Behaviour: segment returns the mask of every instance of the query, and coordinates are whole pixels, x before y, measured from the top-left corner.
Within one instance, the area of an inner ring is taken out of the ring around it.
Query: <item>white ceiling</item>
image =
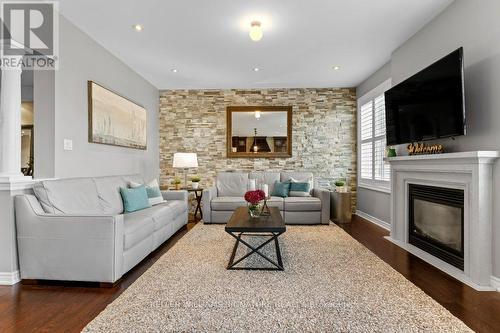
[[[215,88],[312,87],[349,87],[356,86],[389,60],[393,51],[450,4],[452,0],[229,0],[60,0],[61,13],[103,46],[160,89]],[[246,29],[252,19],[263,20],[264,38],[259,42],[251,42]],[[131,26],[138,23],[144,26],[143,32],[136,32]],[[335,65],[341,66],[341,70],[335,71],[331,68]],[[257,72],[253,71],[254,66],[261,69]],[[173,68],[179,69],[177,73],[171,72]]]

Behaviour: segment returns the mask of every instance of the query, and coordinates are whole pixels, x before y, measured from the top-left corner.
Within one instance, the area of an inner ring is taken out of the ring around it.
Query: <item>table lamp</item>
[[[184,187],[187,188],[187,169],[190,168],[197,168],[198,166],[197,155],[196,153],[174,153],[173,160],[173,168],[182,168],[184,171]]]

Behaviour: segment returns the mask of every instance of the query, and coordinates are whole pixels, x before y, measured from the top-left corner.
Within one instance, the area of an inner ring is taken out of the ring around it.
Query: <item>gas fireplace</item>
[[[464,190],[439,187],[409,184],[409,243],[464,271]]]

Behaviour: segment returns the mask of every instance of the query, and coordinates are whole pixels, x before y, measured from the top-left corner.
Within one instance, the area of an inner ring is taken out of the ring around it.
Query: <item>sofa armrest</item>
[[[317,188],[313,189],[313,196],[319,198],[321,201],[322,210],[321,211],[321,223],[324,224],[329,224],[330,222],[330,191],[329,191],[325,189],[315,189]]]
[[[161,191],[164,200],[179,200],[186,201],[187,203],[188,197],[188,192],[184,190],[170,190],[168,191]]]
[[[75,281],[114,282],[122,276],[123,264],[123,252],[124,232],[123,215],[112,216],[108,215],[64,214],[50,214],[42,213],[36,204],[37,200],[33,195],[21,195],[15,197],[15,209],[21,278],[28,279],[71,280]]]
[[[203,190],[202,203],[202,207],[203,219],[204,223],[211,223],[211,202],[213,198],[217,197],[217,191],[216,187],[211,187]]]

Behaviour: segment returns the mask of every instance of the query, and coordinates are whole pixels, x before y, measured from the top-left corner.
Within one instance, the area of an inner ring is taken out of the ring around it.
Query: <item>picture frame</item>
[[[88,142],[93,143],[144,150],[147,150],[147,110],[141,105],[93,81],[89,80],[87,83],[88,91]]]

